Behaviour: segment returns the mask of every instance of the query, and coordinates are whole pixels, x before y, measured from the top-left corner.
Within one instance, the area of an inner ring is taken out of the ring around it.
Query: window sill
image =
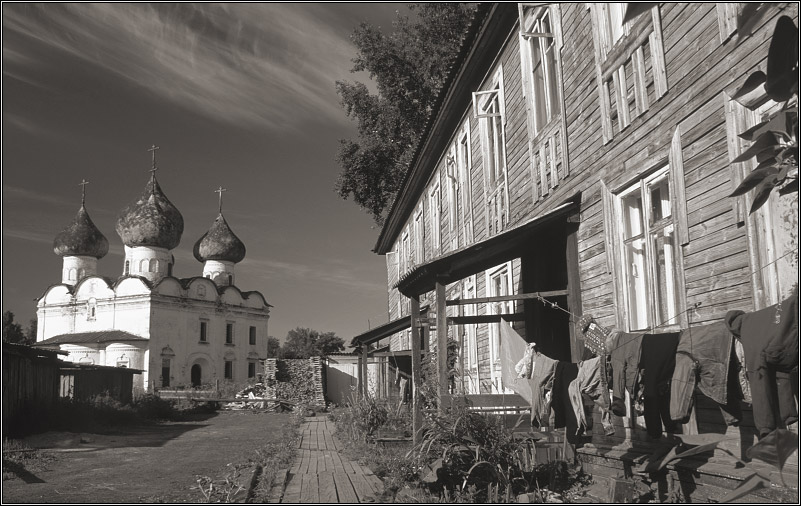
[[[207,345],[210,343],[207,341],[198,341],[198,343],[203,345]]]
[[[235,344],[233,343],[224,343],[225,346],[235,346]]]

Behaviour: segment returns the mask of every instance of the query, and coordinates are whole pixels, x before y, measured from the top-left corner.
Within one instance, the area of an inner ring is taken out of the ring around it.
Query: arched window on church
[[[69,270],[68,279],[72,281],[76,280],[76,269],[72,268]]]
[[[152,258],[149,262],[149,272],[159,272],[159,265],[158,260]]]
[[[90,298],[87,303],[87,320],[95,320],[96,318],[96,299],[92,298]]]
[[[173,265],[172,263],[168,263],[168,270],[167,274],[168,276],[172,276],[172,271]]]
[[[128,260],[126,260],[124,266],[124,271],[123,275],[129,275],[130,271],[130,261]]]
[[[139,271],[142,272],[147,272],[148,270],[148,260],[144,259],[140,261],[140,266]]]
[[[79,269],[78,272],[78,279],[83,279],[85,276],[85,270],[83,269]]]

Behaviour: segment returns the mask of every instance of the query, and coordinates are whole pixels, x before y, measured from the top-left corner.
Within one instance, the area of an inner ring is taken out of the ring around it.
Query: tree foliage
[[[782,195],[798,191],[798,166],[799,162],[798,141],[798,109],[799,35],[798,28],[789,16],[781,16],[776,23],[768,52],[766,73],[758,70],[751,74],[732,98],[737,100],[754,92],[763,93],[776,102],[783,103],[781,111],[771,118],[756,125],[739,136],[744,139],[752,142],[751,146],[732,162],[736,163],[756,158],[757,164],[730,196],[737,197],[754,190],[750,213],[754,212],[766,203],[775,189]],[[738,19],[738,40],[744,40],[768,11],[767,5],[747,3]]]
[[[344,350],[344,341],[332,332],[321,332],[311,329],[298,327],[289,331],[285,342],[280,351],[282,358],[307,358],[313,356],[322,356],[337,352]]]
[[[3,314],[3,342],[23,344],[27,341],[24,333],[20,324],[14,321],[14,313],[10,311],[5,311]]]
[[[267,356],[272,358],[279,357],[279,353],[281,348],[281,344],[278,338],[272,336],[268,336],[267,341]]]
[[[448,73],[449,65],[458,50],[473,9],[461,3],[410,4],[409,9],[414,16],[397,14],[392,33],[385,34],[377,27],[364,22],[355,30],[351,38],[358,51],[352,72],[367,71],[379,91],[373,95],[364,83],[337,81],[336,86],[345,113],[357,122],[357,139],[341,139],[337,159],[342,169],[336,184],[336,190],[343,199],[351,198],[380,224],[384,220],[387,205],[398,190],[410,163],[418,138],[422,133],[439,91]]]

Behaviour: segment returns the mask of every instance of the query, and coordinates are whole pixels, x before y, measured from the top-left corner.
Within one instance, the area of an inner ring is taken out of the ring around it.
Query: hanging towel
[[[532,392],[529,384],[529,380],[525,379],[519,378],[515,367],[521,357],[525,355],[528,344],[508,323],[502,321],[499,323],[500,353],[501,371],[503,386],[511,389],[522,397],[531,405],[532,399]]]

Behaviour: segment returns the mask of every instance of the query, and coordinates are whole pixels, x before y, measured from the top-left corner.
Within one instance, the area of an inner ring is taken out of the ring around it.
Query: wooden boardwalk
[[[384,489],[380,479],[374,475],[370,469],[348,459],[340,454],[341,444],[333,435],[333,423],[324,417],[308,417],[301,428],[301,441],[297,457],[287,476],[287,484],[280,502],[287,503],[341,503],[374,502]]]

